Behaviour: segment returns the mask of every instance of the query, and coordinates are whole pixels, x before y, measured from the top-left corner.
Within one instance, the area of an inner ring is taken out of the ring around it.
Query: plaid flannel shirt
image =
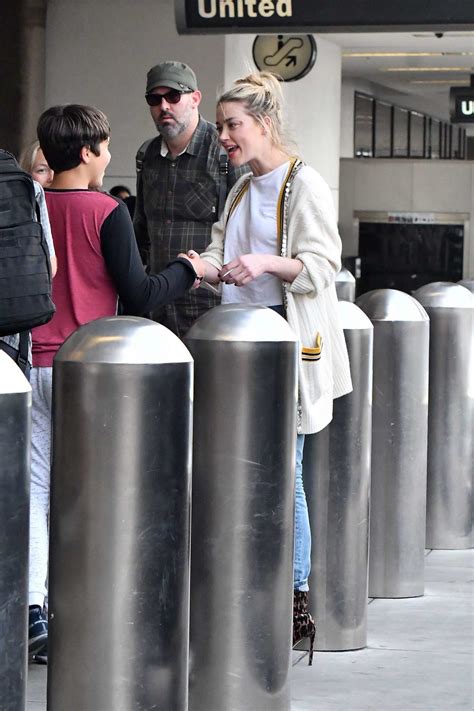
[[[220,146],[216,129],[214,125],[201,118],[186,151],[175,158],[161,155],[161,137],[159,136],[150,143],[144,156],[142,169],[137,176],[137,197],[134,218],[134,225],[137,241],[144,264],[154,273],[160,271],[179,253],[194,249],[199,253],[203,252],[209,243],[213,223],[218,219],[218,203],[220,180],[227,180],[227,192],[244,171],[240,169],[236,171],[229,166],[229,176],[220,176],[219,171],[219,160]],[[153,313],[153,318],[167,327],[181,338],[195,320],[206,311],[219,303],[219,298],[204,288],[190,291],[184,298],[163,307]]]

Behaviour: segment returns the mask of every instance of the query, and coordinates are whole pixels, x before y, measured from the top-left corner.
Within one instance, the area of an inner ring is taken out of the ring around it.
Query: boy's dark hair
[[[59,106],[55,106],[48,109],[40,116],[37,127],[38,139],[48,164],[56,174],[77,167],[81,162],[80,152],[84,146],[88,147],[97,157],[100,153],[100,143],[110,137],[110,128],[108,120],[103,112],[93,107],[73,104]]]

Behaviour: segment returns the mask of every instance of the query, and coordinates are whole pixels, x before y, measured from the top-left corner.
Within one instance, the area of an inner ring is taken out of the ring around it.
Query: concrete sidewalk
[[[431,551],[426,554],[425,597],[399,600],[374,600],[368,605],[368,649],[355,652],[315,653],[313,667],[307,667],[306,657],[296,663],[302,654],[294,652],[294,666],[292,670],[292,711],[472,711],[474,707],[474,551]],[[46,711],[46,668],[30,664],[27,711]],[[114,711],[114,709],[77,709],[72,707],[61,711]],[[244,711],[261,711],[255,708]]]

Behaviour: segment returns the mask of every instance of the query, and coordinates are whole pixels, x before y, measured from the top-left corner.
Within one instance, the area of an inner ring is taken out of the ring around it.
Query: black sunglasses
[[[160,106],[163,99],[170,104],[176,104],[180,101],[182,94],[192,93],[192,90],[180,91],[172,89],[163,95],[151,93],[147,93],[145,96],[148,106]]]

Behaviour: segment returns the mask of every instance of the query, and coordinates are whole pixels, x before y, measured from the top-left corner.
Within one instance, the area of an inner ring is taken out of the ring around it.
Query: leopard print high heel
[[[304,591],[294,590],[293,615],[293,647],[303,639],[308,638],[310,642],[308,665],[312,665],[316,630],[314,619],[308,610],[308,592]]]

